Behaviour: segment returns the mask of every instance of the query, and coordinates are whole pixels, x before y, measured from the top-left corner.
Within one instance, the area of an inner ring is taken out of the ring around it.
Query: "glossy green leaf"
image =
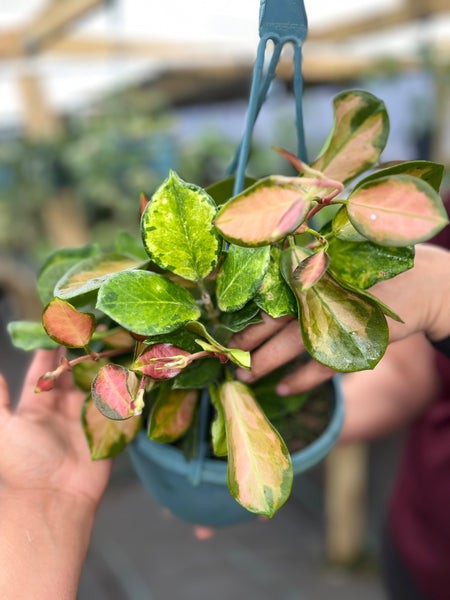
[[[305,292],[320,281],[320,280],[326,272],[329,264],[329,258],[324,249],[321,249],[303,259],[296,268],[292,277],[297,289],[301,292]]]
[[[199,394],[198,390],[191,390],[180,389],[167,391],[160,393],[156,402],[152,409],[149,422],[148,437],[156,441],[166,443],[170,443],[175,441],[185,434],[192,422],[198,400]]]
[[[426,182],[437,192],[439,192],[445,169],[443,165],[429,161],[418,160],[404,162],[382,169],[376,171],[363,179],[357,184],[356,188],[369,182],[374,181],[383,177],[402,174],[418,177]]]
[[[50,338],[62,345],[73,348],[86,347],[89,343],[96,326],[96,322],[95,318],[92,314],[80,312],[67,302],[58,298],[54,298],[45,308],[43,312],[42,319],[43,326]]]
[[[340,280],[337,276],[336,280],[343,288],[355,293],[357,296],[368,299],[368,301],[378,306],[378,307],[384,315],[389,317],[398,322],[404,323],[401,317],[396,313],[388,306],[378,298],[372,294],[368,290],[364,290],[356,287],[344,280]]]
[[[225,416],[228,451],[228,484],[232,496],[249,511],[271,517],[284,503],[290,495],[293,477],[292,466],[289,453],[282,439],[267,419],[257,403],[249,387],[240,382],[232,381],[221,385],[219,389],[220,400]]]
[[[230,245],[227,255],[221,266],[217,275],[217,288],[216,292],[218,305],[221,310],[225,312],[235,311],[240,309],[257,293],[268,267],[270,258],[270,246],[266,246],[259,248],[246,248],[234,245]]]
[[[127,255],[142,261],[146,261],[148,258],[147,254],[142,244],[142,240],[140,239],[138,240],[128,233],[129,232],[122,231],[117,234],[114,245],[115,252],[123,255]]]
[[[112,457],[121,452],[134,438],[142,427],[142,416],[136,416],[126,420],[119,421],[109,419],[99,412],[90,396],[86,400],[83,406],[81,418],[82,424],[89,446],[92,459],[95,460]]]
[[[120,273],[112,276],[103,284],[99,291],[97,307],[126,329],[142,335],[157,335],[173,331],[188,321],[195,320],[200,317],[200,311],[191,295],[185,289],[161,275],[146,271],[136,270]]]
[[[222,366],[218,358],[204,358],[203,359],[194,361],[179,374],[174,378],[172,386],[173,389],[202,389],[212,384],[220,378],[222,371]]]
[[[329,242],[328,253],[330,257],[330,264],[329,271],[332,276],[347,282],[360,289],[366,289],[372,287],[377,282],[391,278],[413,267],[414,263],[414,247],[396,247],[380,246],[371,242],[358,242],[344,241],[333,237]]]
[[[259,307],[254,302],[250,302],[241,309],[235,312],[223,313],[219,316],[220,322],[220,326],[233,333],[239,332],[247,326],[251,324],[262,322],[262,318],[260,314]]]
[[[66,272],[80,262],[99,253],[99,247],[95,244],[86,246],[79,248],[67,248],[58,250],[50,255],[42,267],[38,275],[37,283],[37,287],[40,299],[44,305],[48,304],[55,296],[55,289],[56,285]]]
[[[387,141],[389,130],[389,123],[387,113],[383,102],[368,92],[356,90],[341,92],[333,100],[334,114],[334,124],[329,137],[319,157],[312,163],[312,167],[345,184],[375,164]]]
[[[396,175],[369,182],[357,188],[348,198],[347,209],[350,220],[356,229],[371,241],[384,246],[407,246],[430,239],[448,223],[447,213],[439,196],[432,187],[420,179],[406,175]]]
[[[350,242],[366,242],[367,238],[358,232],[354,227],[349,219],[346,207],[342,206],[333,219],[332,224],[332,230],[336,237],[342,240]]]
[[[226,203],[219,211],[214,223],[226,240],[241,246],[263,246],[283,238],[287,233],[295,231],[308,214],[312,201],[305,198],[305,191],[302,186],[300,178],[292,177],[271,176],[261,180]],[[296,205],[295,219],[292,220],[288,229],[279,230],[280,223],[293,206]]]
[[[213,201],[203,189],[183,181],[172,171],[169,177],[156,192],[147,206],[141,220],[141,227],[143,242],[152,260],[162,268],[191,281],[205,278],[215,268],[223,244],[212,224],[217,210]]]
[[[151,335],[143,342],[147,345],[160,344],[171,344],[191,353],[199,352],[200,348],[196,341],[196,335],[188,330],[183,326],[168,333],[157,335]]]
[[[92,382],[100,369],[110,363],[108,358],[100,358],[96,360],[86,360],[73,366],[72,369],[72,377],[77,387],[86,392],[91,392]]]
[[[65,300],[74,298],[80,296],[97,289],[112,275],[118,272],[136,269],[143,266],[146,262],[123,254],[113,253],[101,254],[85,260],[71,268],[58,282],[55,289],[55,295]]]
[[[237,348],[232,348],[226,347],[219,343],[216,339],[212,337],[203,324],[197,321],[186,323],[186,328],[201,337],[195,341],[206,351],[216,353],[224,356],[239,366],[250,370],[250,353]]]
[[[277,318],[288,315],[296,315],[297,309],[295,297],[283,278],[280,271],[280,262],[281,250],[276,246],[272,246],[270,260],[268,268],[258,292],[254,298],[254,302],[263,310],[273,318]]]
[[[345,289],[327,274],[313,287],[303,293],[299,291],[293,279],[293,274],[299,263],[308,255],[301,248],[289,248],[283,252],[281,262],[282,273],[296,295],[298,304],[300,327],[305,348],[317,361],[338,371],[347,372],[373,368],[384,354],[388,341],[388,327],[382,312],[376,303],[355,293]]]
[[[102,414],[110,419],[118,420],[125,419],[141,414],[142,410],[142,406],[137,398],[138,394],[139,382],[137,376],[131,371],[119,365],[109,364],[101,368],[93,380],[91,388],[92,394],[92,398],[97,408]]]
[[[235,179],[234,175],[225,179],[212,184],[204,189],[214,201],[217,206],[222,205],[233,197],[234,193],[233,194]],[[244,189],[246,189],[257,182],[254,178],[246,177],[244,183]]]
[[[217,386],[211,385],[209,388],[210,398],[215,410],[215,417],[211,425],[211,437],[214,455],[220,457],[227,456],[228,453],[226,432],[225,417],[224,411],[220,399]]]
[[[58,343],[50,339],[41,323],[26,321],[13,321],[7,324],[7,330],[10,336],[12,342],[15,347],[27,351],[31,351],[39,349],[54,349],[58,347]]]

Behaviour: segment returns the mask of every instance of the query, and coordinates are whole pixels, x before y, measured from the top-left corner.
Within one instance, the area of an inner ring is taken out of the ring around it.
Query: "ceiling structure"
[[[258,41],[259,0],[208,0],[167,0],[163,3],[139,0],[16,0],[9,7],[0,6],[0,126],[16,126],[24,121],[29,131],[58,128],[58,114],[80,108],[106,92],[129,83],[153,79],[170,80],[170,74],[188,73],[183,79],[186,88],[193,87],[192,78],[213,74],[226,80],[246,76],[253,63]],[[303,73],[307,82],[328,81],[352,78],[387,60],[394,61],[402,68],[416,68],[422,62],[424,47],[436,68],[450,67],[450,0],[340,0],[304,0],[309,22],[309,33],[305,44]],[[290,67],[289,51],[280,67],[280,75],[288,78]]]

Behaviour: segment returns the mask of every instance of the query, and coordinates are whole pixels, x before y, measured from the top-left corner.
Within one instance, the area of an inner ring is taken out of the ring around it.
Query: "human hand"
[[[404,319],[404,324],[388,319],[390,343],[403,339],[417,332],[424,332],[430,339],[438,341],[450,335],[450,304],[447,300],[450,296],[450,252],[434,246],[423,244],[416,247],[416,255],[414,268],[393,278],[375,285],[370,291],[394,310]],[[256,380],[303,353],[305,349],[297,320],[290,317],[274,319],[263,314],[263,322],[249,327],[232,337],[230,344],[252,352],[252,368],[250,372],[238,368],[237,375],[242,381],[250,383]],[[281,396],[302,392],[319,384],[333,376],[336,372],[312,359],[279,382],[276,391]]]
[[[76,389],[69,373],[61,376],[52,390],[38,394],[34,392],[37,380],[43,373],[55,369],[58,364],[57,352],[41,350],[36,353],[26,376],[17,409],[12,412],[6,380],[0,375],[0,437],[2,449],[0,456],[0,493],[34,494],[48,491],[64,495],[70,494],[87,503],[95,511],[107,485],[112,465],[112,460],[92,461],[88,447],[80,422],[80,412],[84,398],[83,392]]]

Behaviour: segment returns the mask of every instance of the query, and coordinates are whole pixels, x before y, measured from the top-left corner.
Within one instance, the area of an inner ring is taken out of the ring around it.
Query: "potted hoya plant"
[[[228,344],[234,332],[261,320],[261,310],[274,318],[296,315],[308,355],[339,372],[372,369],[382,357],[388,344],[387,318],[402,319],[366,290],[377,282],[392,277],[414,266],[414,244],[429,239],[448,222],[438,191],[444,167],[427,161],[404,162],[376,170],[377,162],[387,140],[389,124],[383,101],[364,91],[347,91],[334,98],[334,126],[318,158],[308,165],[286,151],[279,150],[299,172],[293,177],[274,175],[246,183],[244,191],[232,197],[230,181],[220,182],[205,190],[171,172],[149,200],[141,198],[140,240],[119,232],[112,249],[105,251],[94,244],[81,248],[59,250],[50,256],[38,276],[38,290],[44,306],[42,323],[14,322],[8,326],[14,344],[25,349],[63,345],[70,350],[56,371],[42,374],[35,391],[46,392],[61,373],[71,369],[75,382],[88,394],[81,419],[94,460],[113,455],[130,444],[132,457],[147,486],[177,514],[194,522],[218,525],[239,520],[255,513],[272,516],[289,497],[294,473],[321,459],[336,441],[342,421],[342,408],[338,394],[330,400],[315,392],[281,399],[274,394],[277,373],[250,387],[234,378],[236,366],[251,369],[250,354]],[[311,402],[322,423],[300,452],[288,447],[283,438],[293,421],[299,429],[308,429],[301,416]],[[209,463],[218,465],[203,483],[212,494],[228,485],[226,508],[215,495],[203,501],[194,491]],[[297,456],[306,458],[302,466],[296,467]],[[176,488],[178,478],[186,482],[183,489]],[[329,217],[318,219],[315,215],[323,210]],[[208,515],[211,510],[220,516],[214,519]]]

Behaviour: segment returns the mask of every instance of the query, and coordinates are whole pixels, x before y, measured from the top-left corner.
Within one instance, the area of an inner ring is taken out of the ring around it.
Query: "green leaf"
[[[371,302],[378,306],[378,307],[385,316],[388,316],[397,322],[404,323],[400,316],[378,298],[366,290],[363,290],[356,287],[345,281],[337,279],[336,277],[336,281],[344,288],[354,293],[359,296],[367,299]]]
[[[350,220],[356,229],[369,240],[384,246],[407,246],[430,239],[448,223],[447,213],[439,196],[435,190],[423,180],[407,175],[394,175],[369,182],[357,188],[349,197],[347,203],[347,209]]]
[[[181,327],[166,334],[156,335],[152,335],[147,338],[144,343],[147,345],[160,344],[164,343],[176,346],[190,353],[198,352],[200,348],[196,341],[196,335],[185,329],[185,327]]]
[[[176,441],[183,436],[192,423],[199,394],[198,390],[190,390],[181,389],[169,391],[161,390],[156,402],[152,409],[149,422],[148,437],[158,442],[169,443]]]
[[[219,316],[220,322],[220,326],[229,331],[235,333],[240,331],[250,324],[262,322],[262,318],[260,314],[259,307],[253,302],[249,302],[240,310],[233,312],[223,313]]]
[[[235,178],[235,176],[232,176],[225,179],[215,183],[205,188],[205,190],[214,201],[217,206],[223,205],[226,202],[233,197]],[[254,178],[246,177],[244,183],[244,190],[257,182]]]
[[[342,240],[353,242],[366,242],[367,238],[359,233],[354,227],[349,219],[346,207],[342,206],[333,219],[332,224],[332,230],[336,237]]]
[[[86,400],[83,406],[81,418],[82,425],[89,445],[92,459],[95,460],[112,457],[116,455],[124,449],[134,438],[142,427],[142,416],[136,416],[126,420],[120,421],[115,421],[108,418],[101,414],[96,407],[90,395]]]
[[[104,312],[123,327],[140,335],[157,335],[173,331],[188,321],[199,319],[201,313],[191,295],[185,289],[161,275],[146,271],[137,270],[120,273],[112,276],[101,286],[96,307]]]
[[[93,256],[99,253],[99,249],[98,245],[88,245],[80,248],[68,248],[59,250],[50,255],[42,267],[38,275],[37,284],[38,294],[44,306],[55,297],[55,286],[64,274],[75,265],[85,259]]]
[[[417,160],[413,161],[404,162],[382,169],[376,171],[359,182],[355,189],[369,182],[388,176],[403,174],[417,177],[428,183],[438,193],[445,170],[444,165],[428,161]]]
[[[241,246],[251,247],[256,246],[263,246],[283,238],[289,233],[295,231],[307,216],[311,205],[311,200],[306,197],[306,192],[301,182],[301,178],[293,177],[272,176],[261,180],[226,203],[219,211],[214,223],[226,240]],[[284,219],[294,205],[296,209],[290,220],[290,226],[286,229]],[[283,228],[279,229],[282,222]]]
[[[67,302],[58,298],[54,298],[45,308],[43,312],[42,321],[44,328],[51,339],[62,345],[72,348],[82,348],[88,345],[96,326],[96,321],[94,315],[80,312]]]
[[[72,369],[72,375],[75,383],[82,391],[89,392],[91,391],[92,382],[100,369],[108,364],[109,360],[106,358],[101,358],[97,360],[86,360],[73,366]]]
[[[239,366],[250,370],[250,353],[237,348],[228,348],[219,343],[216,339],[212,337],[203,324],[197,321],[193,321],[186,324],[186,328],[190,331],[204,338],[207,342],[201,339],[197,339],[196,342],[206,351],[224,355],[230,360]]]
[[[220,362],[217,358],[205,358],[195,361],[191,364],[173,379],[172,389],[202,389],[210,385],[220,378],[222,370],[222,366]]]
[[[91,388],[92,394],[92,398],[96,407],[102,414],[110,419],[117,420],[128,419],[133,416],[141,414],[142,410],[142,405],[137,399],[139,383],[137,376],[131,371],[119,365],[111,364],[101,367],[93,380]]]
[[[329,271],[332,276],[338,279],[349,283],[359,289],[368,289],[380,281],[389,279],[413,267],[414,263],[414,247],[396,247],[380,246],[371,242],[357,242],[345,241],[335,238],[329,240],[328,253],[330,257],[330,264]]]
[[[224,411],[221,404],[217,386],[211,385],[209,388],[211,402],[216,410],[215,417],[211,425],[211,436],[214,455],[220,457],[227,456],[228,452],[227,445],[225,417]]]
[[[50,350],[58,347],[58,343],[51,339],[50,339],[41,323],[26,321],[15,321],[8,323],[7,330],[15,347],[25,351],[31,351],[39,349],[46,349]]]
[[[219,308],[223,311],[228,312],[239,310],[257,293],[268,267],[270,258],[270,246],[266,246],[259,248],[245,248],[234,245],[230,245],[227,255],[221,266],[217,275],[217,299]]]
[[[97,255],[73,266],[58,282],[55,289],[55,295],[64,300],[75,298],[97,289],[112,275],[119,272],[135,269],[145,266],[148,262],[132,258],[124,254],[112,253]]]
[[[267,419],[257,403],[249,387],[240,382],[232,381],[221,385],[219,389],[220,400],[225,416],[228,451],[228,484],[232,496],[249,511],[271,517],[284,503],[290,495],[293,477],[292,466],[289,453],[282,439]]]
[[[298,265],[308,254],[299,247],[286,249],[283,253],[281,260],[282,273],[296,295],[298,304],[300,329],[306,350],[319,362],[337,371],[350,372],[373,368],[379,361],[385,352],[388,341],[388,327],[382,312],[376,303],[342,287],[328,275],[324,275],[318,283],[304,293],[299,291],[293,279],[293,273]]]
[[[340,93],[333,99],[334,115],[334,121],[333,128],[327,141],[319,156],[312,164],[313,169],[321,171],[331,178],[340,181],[345,184],[374,165],[385,146],[388,137],[389,129],[388,116],[383,102],[371,94],[364,91],[354,90]]]
[[[205,278],[216,266],[223,243],[212,224],[217,209],[213,201],[203,189],[183,181],[172,171],[169,177],[156,192],[147,206],[141,220],[141,227],[143,242],[152,260],[160,267],[191,281]]]
[[[135,258],[141,261],[145,261],[148,259],[147,254],[142,244],[142,241],[135,239],[132,235],[124,231],[122,231],[117,234],[114,245],[114,249],[117,253]]]
[[[277,318],[288,315],[296,315],[297,309],[295,297],[281,275],[280,268],[280,262],[281,250],[276,246],[272,246],[270,260],[268,268],[258,292],[254,298],[254,303],[272,317]]]

